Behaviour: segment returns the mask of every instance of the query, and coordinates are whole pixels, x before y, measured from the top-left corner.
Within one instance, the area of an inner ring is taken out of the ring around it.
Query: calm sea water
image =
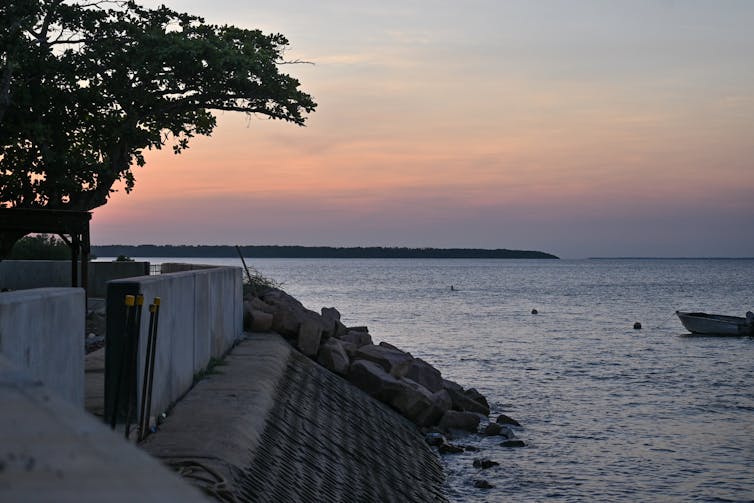
[[[324,306],[337,306],[346,325],[368,325],[375,341],[388,341],[434,364],[447,377],[487,395],[494,412],[505,412],[525,425],[517,434],[528,446],[516,449],[498,447],[501,439],[471,436],[458,442],[479,446],[482,452],[445,456],[450,498],[463,501],[754,501],[754,338],[689,337],[673,314],[676,309],[739,315],[754,308],[754,260],[584,260],[574,261],[454,260],[304,260],[262,259],[251,262],[262,273],[284,283],[284,289],[315,311]],[[473,459],[484,455],[501,465],[484,471],[472,468]],[[489,490],[474,489],[472,481],[482,477],[496,486]],[[239,265],[237,260],[199,259],[194,261]],[[636,320],[645,328],[632,330]]]

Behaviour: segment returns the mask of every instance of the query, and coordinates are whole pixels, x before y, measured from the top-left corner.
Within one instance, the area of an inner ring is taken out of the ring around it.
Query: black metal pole
[[[137,385],[137,375],[138,353],[141,315],[143,303],[143,295],[138,293],[135,299],[136,309],[135,307],[134,323],[132,327],[132,334],[129,354],[130,358],[128,377],[128,398],[126,419],[125,426],[125,439],[129,438],[132,415],[134,414]]]
[[[146,413],[147,395],[149,383],[149,377],[154,360],[153,354],[155,350],[153,333],[156,308],[155,304],[149,304],[149,320],[147,342],[147,348],[145,358],[143,379],[142,386],[142,392],[139,417],[140,421],[139,428],[139,440],[141,441],[146,437],[149,426],[149,419]]]
[[[155,297],[153,303],[155,307],[154,322],[152,334],[152,341],[153,349],[150,359],[148,382],[147,399],[146,410],[145,414],[148,422],[151,415],[151,409],[152,395],[155,361],[155,357],[157,349],[157,333],[158,329],[159,313],[161,301],[160,297]]]
[[[235,247],[245,269],[249,283],[250,285],[252,282],[252,278],[248,268],[246,264],[240,248],[237,244]]]

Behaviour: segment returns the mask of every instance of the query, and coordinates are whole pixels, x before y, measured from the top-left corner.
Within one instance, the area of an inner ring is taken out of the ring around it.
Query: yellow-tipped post
[[[135,297],[132,295],[126,295],[125,298],[125,306],[129,307],[133,307],[135,304]]]

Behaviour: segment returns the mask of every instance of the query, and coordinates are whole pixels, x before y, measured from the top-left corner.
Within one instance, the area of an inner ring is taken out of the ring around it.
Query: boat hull
[[[696,312],[684,312],[676,311],[676,314],[685,328],[693,334],[708,335],[754,335],[754,326],[748,323],[746,318],[730,316],[718,315]]]

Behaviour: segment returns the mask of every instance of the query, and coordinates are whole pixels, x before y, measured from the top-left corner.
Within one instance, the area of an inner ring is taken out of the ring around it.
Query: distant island
[[[559,259],[554,255],[537,251],[498,249],[442,248],[369,247],[345,247],[251,245],[240,247],[244,257],[255,258],[388,258],[495,259]],[[239,256],[234,245],[101,245],[91,247],[94,254],[100,257],[116,257],[120,256],[137,257],[175,257],[218,258],[235,257]]]

